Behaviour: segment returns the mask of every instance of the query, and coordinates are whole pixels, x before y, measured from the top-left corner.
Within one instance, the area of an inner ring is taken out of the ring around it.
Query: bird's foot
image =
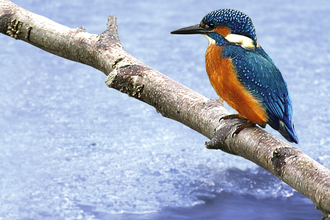
[[[232,115],[227,115],[223,117],[220,118],[220,122],[222,120],[232,119],[239,118],[237,119],[241,119],[245,122],[244,123],[237,126],[235,131],[233,132],[232,136],[239,134],[239,132],[240,132],[244,129],[248,127],[254,126],[255,124],[249,121],[249,120],[242,116],[238,114],[230,114]]]
[[[247,119],[243,117],[238,114],[230,114],[232,115],[228,115],[221,117],[219,121],[229,119],[240,118],[245,120]]]
[[[247,122],[238,126],[237,127],[234,133],[233,132],[233,136],[239,134],[239,132],[248,127],[254,126],[255,124],[249,121],[247,121]]]
[[[206,147],[206,148],[211,149],[221,149],[221,150],[231,154],[236,154],[231,149],[229,145],[227,145],[226,140],[231,133],[231,137],[235,137],[233,136],[236,135],[241,131],[246,128],[254,125],[255,124],[251,122],[245,118],[240,115],[236,114],[233,115],[228,115],[221,118],[220,121],[223,120],[232,119],[236,119],[236,122],[232,123],[224,123],[215,130],[215,133],[211,140],[205,143]]]

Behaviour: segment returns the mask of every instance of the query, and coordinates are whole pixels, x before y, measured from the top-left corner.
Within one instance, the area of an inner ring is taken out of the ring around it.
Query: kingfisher
[[[210,82],[218,95],[230,106],[238,112],[238,114],[223,117],[228,118],[238,117],[249,121],[240,129],[254,125],[258,125],[264,128],[268,124],[290,142],[298,143],[298,139],[294,127],[292,120],[293,113],[291,100],[288,92],[287,85],[281,73],[269,56],[257,42],[256,32],[253,24],[251,18],[242,12],[232,9],[221,9],[210,12],[203,18],[199,24],[178,29],[170,33],[173,34],[203,34],[208,40],[209,44],[205,56],[206,71],[208,75]]]

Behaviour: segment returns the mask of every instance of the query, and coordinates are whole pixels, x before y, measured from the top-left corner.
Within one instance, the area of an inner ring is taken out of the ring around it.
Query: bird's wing
[[[223,56],[231,58],[236,69],[239,80],[251,93],[255,97],[261,101],[267,111],[268,119],[268,124],[275,129],[279,131],[281,121],[289,127],[292,127],[291,117],[292,119],[292,107],[286,84],[281,74],[269,56],[264,51],[261,47],[258,47],[254,50],[248,50],[235,45],[227,46],[223,51]]]

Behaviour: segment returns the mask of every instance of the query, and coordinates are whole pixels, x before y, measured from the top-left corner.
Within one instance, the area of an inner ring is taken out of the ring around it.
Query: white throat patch
[[[228,41],[232,43],[234,43],[241,46],[242,47],[246,49],[255,49],[255,46],[253,40],[251,38],[241,35],[233,34],[229,34],[224,38]]]
[[[215,40],[206,35],[203,35],[208,39],[209,45],[217,43],[215,41]]]

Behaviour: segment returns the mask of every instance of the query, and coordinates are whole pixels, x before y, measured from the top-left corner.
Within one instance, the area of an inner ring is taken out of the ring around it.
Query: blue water
[[[204,146],[206,138],[194,131],[174,121],[164,118],[151,107],[115,90],[106,87],[104,74],[90,67],[59,58],[25,43],[0,34],[0,84],[0,219],[19,219],[23,220],[56,219],[213,219],[321,219],[321,213],[314,208],[312,202],[267,172],[247,160],[219,151],[207,150]],[[298,148],[327,167],[330,167],[330,104],[330,48],[328,44],[330,32],[330,5],[327,0],[301,1],[245,1],[241,0],[215,1],[127,1],[88,1],[12,0],[18,5],[70,27],[84,26],[89,33],[99,34],[105,30],[108,15],[117,15],[120,39],[127,51],[150,66],[209,98],[217,98],[209,83],[204,68],[204,55],[208,41],[201,36],[177,36],[168,34],[174,29],[198,23],[205,14],[218,8],[234,8],[243,11],[251,16],[256,27],[259,43],[269,54],[282,72],[288,84],[293,102],[295,127],[300,141]],[[279,137],[277,132],[267,129],[271,133]]]

